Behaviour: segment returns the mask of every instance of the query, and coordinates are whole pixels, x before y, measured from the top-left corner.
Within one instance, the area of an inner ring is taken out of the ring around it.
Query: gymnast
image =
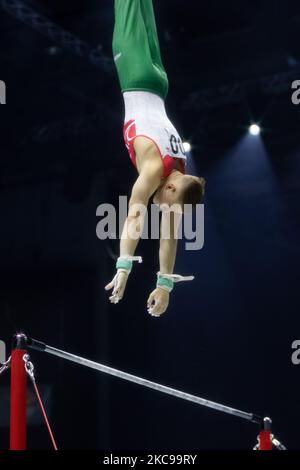
[[[132,189],[127,215],[120,242],[120,255],[116,264],[117,272],[112,281],[104,288],[108,291],[112,289],[110,299],[111,303],[118,303],[123,297],[127,281],[134,261],[142,259],[134,256],[140,238],[129,235],[139,232],[143,223],[144,213],[138,209],[139,205],[145,207],[153,195],[153,202],[158,205],[162,211],[160,231],[159,263],[161,268],[157,274],[156,287],[149,297],[147,303],[148,312],[153,316],[159,317],[166,311],[169,303],[169,296],[176,281],[193,279],[193,277],[184,278],[173,274],[177,248],[177,231],[180,217],[186,207],[194,207],[203,200],[205,183],[203,178],[185,174],[186,155],[180,136],[168,117],[165,108],[165,101],[168,91],[168,78],[162,62],[152,0],[115,0],[115,25],[113,37],[113,53],[125,106],[125,116],[123,132],[125,143],[131,160],[139,175]],[[169,232],[169,237],[161,235]]]

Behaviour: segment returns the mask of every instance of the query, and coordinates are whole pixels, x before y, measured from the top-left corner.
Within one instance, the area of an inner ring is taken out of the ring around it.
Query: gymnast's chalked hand
[[[156,317],[160,317],[167,309],[169,302],[169,292],[166,291],[158,287],[151,293],[148,299],[147,304],[148,313],[153,316]]]
[[[128,277],[128,273],[119,270],[111,282],[105,286],[105,290],[107,291],[113,289],[112,294],[109,298],[110,302],[114,304],[117,304],[123,297]]]

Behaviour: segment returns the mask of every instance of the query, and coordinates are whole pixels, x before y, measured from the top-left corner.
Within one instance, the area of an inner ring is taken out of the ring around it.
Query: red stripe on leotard
[[[175,166],[177,159],[168,155],[163,156],[156,142],[150,137],[146,135],[136,135],[136,126],[134,120],[129,120],[124,126],[123,131],[123,135],[126,147],[129,153],[130,158],[134,166],[137,167],[136,160],[136,154],[134,148],[134,141],[136,137],[143,137],[147,138],[153,142],[156,146],[162,161],[164,171],[163,172],[163,178],[168,177],[171,173]],[[179,159],[181,164],[181,169],[182,173],[185,173],[185,163],[183,159]]]

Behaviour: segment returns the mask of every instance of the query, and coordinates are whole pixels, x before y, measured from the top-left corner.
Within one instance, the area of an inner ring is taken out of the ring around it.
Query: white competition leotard
[[[141,91],[123,92],[125,107],[125,119],[123,132],[125,143],[129,153],[132,163],[136,166],[136,157],[133,144],[136,137],[141,136],[147,137],[155,143],[160,154],[164,168],[163,178],[166,178],[174,168],[176,161],[180,160],[183,174],[185,170],[186,156],[181,139],[177,131],[167,116],[163,99],[153,93]]]

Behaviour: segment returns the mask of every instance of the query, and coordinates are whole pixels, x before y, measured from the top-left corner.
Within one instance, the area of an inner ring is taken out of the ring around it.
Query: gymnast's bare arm
[[[162,215],[160,230],[160,247],[159,251],[160,273],[163,274],[168,274],[173,273],[176,258],[178,237],[177,236],[179,226],[182,214],[172,211],[168,212],[163,212]],[[161,315],[168,309],[170,293],[158,287],[156,287],[149,297],[147,303],[149,313],[153,316],[159,317]]]
[[[146,210],[150,198],[160,185],[163,168],[161,160],[155,145],[149,139],[142,137],[137,137],[134,142],[134,146],[137,159],[137,167],[139,175],[133,187],[129,203],[128,214],[122,233],[120,244],[120,256],[134,255],[142,232]],[[104,288],[107,290],[113,289],[110,299],[111,303],[117,303],[123,297],[128,277],[127,272],[120,272],[115,280],[115,278]]]

